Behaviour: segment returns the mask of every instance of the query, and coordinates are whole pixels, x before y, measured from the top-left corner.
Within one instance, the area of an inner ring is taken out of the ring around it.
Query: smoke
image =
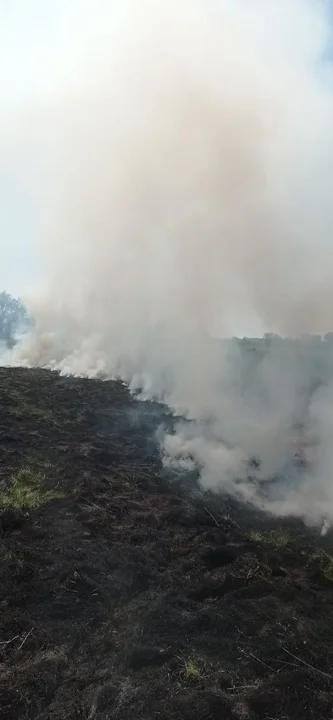
[[[39,247],[44,266],[45,289],[30,301],[37,325],[35,335],[24,348],[23,359],[30,364],[46,365],[76,374],[120,376],[148,397],[161,398],[188,420],[163,439],[166,455],[187,467],[193,462],[200,466],[202,486],[211,489],[227,489],[279,513],[293,512],[314,519],[333,513],[332,456],[330,437],[333,415],[329,398],[333,391],[310,394],[311,373],[296,344],[275,347],[254,362],[235,345],[216,338],[270,331],[286,335],[326,331],[333,327],[333,257],[330,246],[333,217],[333,100],[331,67],[327,59],[330,37],[329,3],[312,0],[195,0],[124,2],[120,8],[99,0],[73,15],[67,50],[68,76],[49,99],[28,113],[34,151],[40,162],[32,183],[41,214]],[[267,496],[248,480],[247,458],[252,454],[261,458],[260,478],[277,475],[288,460],[291,427],[299,415],[314,429],[320,449],[312,472],[300,479],[285,476]]]

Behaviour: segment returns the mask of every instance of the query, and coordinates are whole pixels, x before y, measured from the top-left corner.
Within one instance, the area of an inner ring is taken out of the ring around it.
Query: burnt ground
[[[221,720],[261,718],[268,720],[333,719],[333,539],[330,531],[324,539],[297,520],[272,520],[223,498],[193,493],[180,482],[165,476],[154,439],[154,430],[164,411],[156,405],[136,402],[121,383],[64,378],[48,371],[0,368],[0,720],[108,720]]]

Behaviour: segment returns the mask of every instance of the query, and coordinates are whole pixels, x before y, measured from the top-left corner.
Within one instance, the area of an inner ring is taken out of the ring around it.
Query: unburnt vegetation
[[[64,378],[48,371],[1,368],[0,377],[0,720],[154,720],[251,720],[327,720],[333,717],[333,541],[330,530],[324,538],[305,527],[301,521],[272,519],[230,499],[201,493],[193,478],[172,477],[163,470],[155,436],[156,426],[172,422],[164,407],[135,400],[121,383]]]

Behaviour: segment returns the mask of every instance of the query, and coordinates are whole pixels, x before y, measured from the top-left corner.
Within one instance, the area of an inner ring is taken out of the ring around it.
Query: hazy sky
[[[70,75],[70,38],[75,10],[79,7],[82,15],[87,4],[84,0],[0,0],[0,188],[0,289],[4,288],[15,294],[23,292],[26,286],[32,286],[38,277],[37,256],[34,245],[38,224],[38,213],[28,193],[13,170],[7,152],[13,122],[18,124],[32,102],[41,105],[64,84]],[[33,165],[34,157],[28,159]]]
[[[0,232],[0,289],[4,288],[15,294],[19,294],[34,284],[40,276],[35,246],[40,208],[35,208],[28,187],[20,179],[20,173],[16,173],[11,162],[13,148],[8,153],[8,147],[15,142],[12,126],[19,126],[32,104],[47,108],[51,97],[56,98],[58,92],[63,93],[65,88],[75,87],[75,53],[73,49],[73,40],[76,36],[77,25],[89,27],[91,43],[95,43],[92,9],[96,7],[96,16],[104,10],[102,0],[48,0],[0,0]],[[105,33],[112,31],[112,13],[119,12],[119,3],[109,3]],[[33,172],[35,157],[29,150],[25,162],[26,177]],[[29,133],[29,123],[24,122],[23,145],[24,150],[24,133]],[[96,27],[101,25],[96,18]]]

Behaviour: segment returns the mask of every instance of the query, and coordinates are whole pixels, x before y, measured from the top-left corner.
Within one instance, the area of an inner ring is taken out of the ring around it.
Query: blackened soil
[[[333,539],[329,532],[324,539],[306,529],[300,522],[271,520],[225,499],[193,493],[165,476],[154,439],[154,430],[164,416],[158,405],[136,402],[121,383],[68,379],[47,371],[1,368],[0,373],[0,493],[9,498],[11,484],[27,472],[41,479],[40,497],[34,507],[1,506],[0,515],[0,720],[57,720],[221,720],[261,718],[267,720],[328,720],[333,718]]]

